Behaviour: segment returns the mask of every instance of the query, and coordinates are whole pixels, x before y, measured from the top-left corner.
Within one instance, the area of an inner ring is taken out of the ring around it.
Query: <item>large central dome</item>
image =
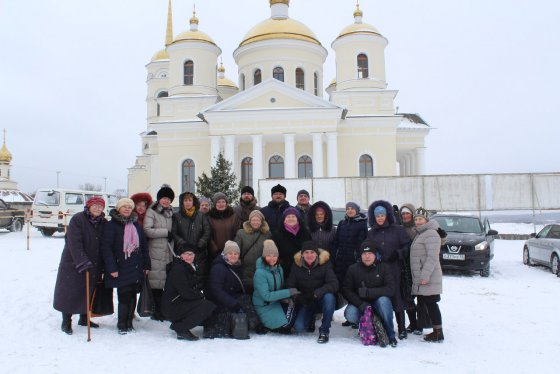
[[[304,24],[291,18],[277,19],[270,18],[258,24],[248,31],[240,45],[240,47],[254,42],[273,39],[293,39],[307,41],[319,45],[321,45],[314,33]]]

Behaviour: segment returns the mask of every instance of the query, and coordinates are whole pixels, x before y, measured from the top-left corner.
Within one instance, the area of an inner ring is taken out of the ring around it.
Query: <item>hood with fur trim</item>
[[[251,234],[255,232],[255,231],[251,225],[250,226],[250,221],[245,221],[243,224],[243,229],[247,234]],[[263,220],[259,231],[264,234],[265,234],[271,231],[270,230],[268,223],[267,224],[266,220]]]
[[[383,200],[377,200],[370,205],[368,209],[368,217],[369,225],[372,229],[379,228],[375,220],[374,211],[377,206],[381,206],[386,209],[387,213],[387,218],[384,225],[386,227],[395,224],[396,221],[393,210],[393,206],[387,201]]]
[[[329,261],[330,257],[330,255],[328,251],[319,248],[319,252],[318,261],[316,260],[312,267],[319,266],[321,266],[325,264]],[[304,262],[303,257],[301,252],[297,252],[294,256],[294,264],[299,267],[303,267],[304,266]]]
[[[200,202],[198,198],[194,193],[190,192],[184,192],[179,195],[179,206],[180,210],[183,210],[183,201],[187,194],[192,195],[193,199],[193,205],[198,211],[200,208]]]
[[[307,213],[307,219],[308,227],[311,232],[315,232],[321,227],[325,231],[331,231],[333,227],[333,218],[332,211],[330,207],[326,202],[322,201],[318,201],[312,205]],[[322,208],[326,213],[326,217],[325,222],[321,225],[318,224],[315,219],[315,213],[318,208]]]

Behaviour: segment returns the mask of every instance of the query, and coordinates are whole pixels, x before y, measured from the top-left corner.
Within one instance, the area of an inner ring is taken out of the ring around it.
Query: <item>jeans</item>
[[[319,329],[319,333],[329,334],[332,320],[336,305],[336,297],[331,293],[326,293],[322,298],[310,304],[301,306],[297,312],[294,327],[295,331],[299,333],[306,330],[316,313],[322,313],[323,315],[322,323]]]
[[[371,301],[370,304],[375,311],[379,316],[386,330],[387,334],[390,339],[395,339],[395,334],[393,320],[393,309],[392,304],[390,298],[385,296],[381,296],[374,301]],[[344,315],[347,320],[352,323],[358,324],[361,316],[360,310],[355,306],[349,303],[344,312]]]

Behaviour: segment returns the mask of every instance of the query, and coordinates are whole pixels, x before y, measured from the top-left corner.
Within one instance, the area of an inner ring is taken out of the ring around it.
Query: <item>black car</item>
[[[496,230],[492,230],[487,219],[481,220],[474,216],[447,214],[437,214],[429,218],[436,220],[442,229],[447,232],[445,243],[441,248],[440,255],[440,262],[443,269],[474,271],[479,271],[481,276],[486,277],[490,276],[490,262],[494,255],[494,237],[499,234]]]
[[[12,206],[0,198],[0,229],[6,229],[13,232],[21,231],[24,223],[24,217],[25,213],[23,210],[12,208]]]

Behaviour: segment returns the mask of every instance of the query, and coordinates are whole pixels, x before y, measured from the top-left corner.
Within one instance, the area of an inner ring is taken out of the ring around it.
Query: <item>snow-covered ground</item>
[[[60,331],[60,314],[52,308],[53,291],[59,259],[64,240],[62,236],[43,238],[36,230],[31,229],[30,250],[26,250],[26,232],[14,233],[0,232],[0,250],[4,259],[0,277],[1,316],[0,321],[0,373],[111,373],[115,372],[144,373],[255,373],[259,372],[286,373],[389,373],[396,372],[419,373],[492,373],[557,372],[557,360],[560,349],[558,314],[560,307],[560,280],[546,268],[524,266],[521,260],[523,241],[497,241],[491,276],[483,279],[477,275],[444,274],[444,292],[440,306],[442,310],[445,340],[442,344],[425,343],[417,335],[401,341],[396,349],[362,346],[355,330],[339,326],[344,319],[340,310],[336,312],[330,343],[323,345],[316,344],[316,334],[299,336],[253,336],[247,341],[215,339],[193,342],[177,341],[166,323],[155,322],[145,317],[135,322],[137,333],[121,336],[116,333],[116,316],[94,319],[102,325],[100,329],[92,330],[92,342],[86,342],[87,334],[86,328],[78,326],[74,316],[74,335],[68,336]],[[521,227],[515,224],[497,224],[495,228],[504,233],[532,233],[532,227]],[[201,336],[201,327],[193,330]]]

